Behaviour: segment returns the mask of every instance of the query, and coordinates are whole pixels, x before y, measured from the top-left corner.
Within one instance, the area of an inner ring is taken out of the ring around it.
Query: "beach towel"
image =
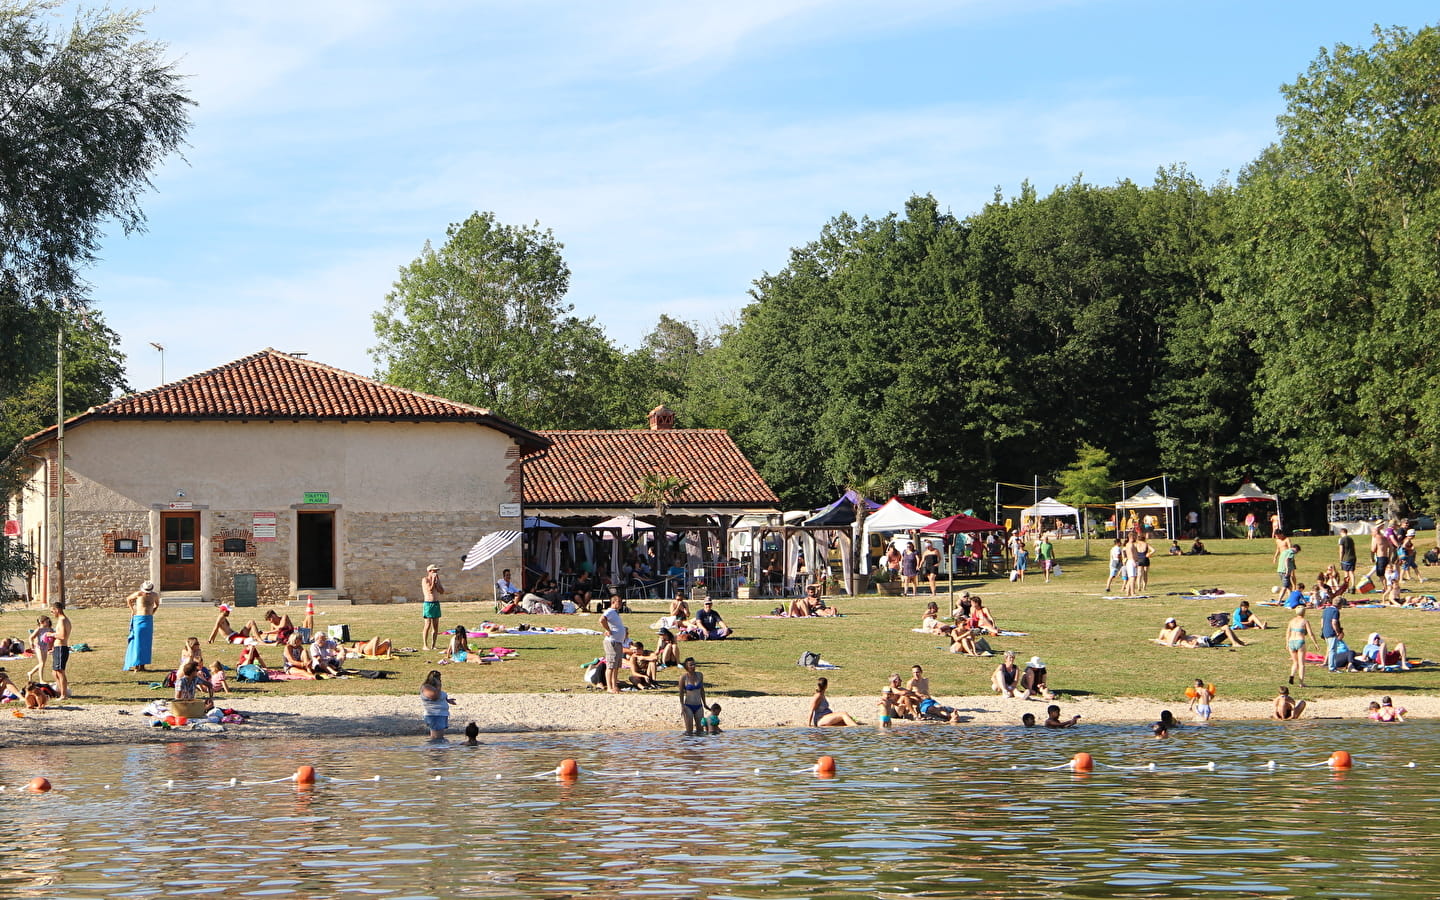
[[[530,634],[539,634],[555,636],[576,636],[580,635],[597,636],[603,635],[601,631],[584,628],[558,628],[530,627],[525,629],[509,628],[502,630],[508,636],[522,636]]]
[[[745,618],[756,619],[781,619],[812,620],[822,620],[844,618],[843,614],[835,616],[801,616],[794,617],[782,614],[766,614],[764,615],[749,615]]]
[[[153,616],[145,615],[132,616],[129,635],[127,639],[127,648],[123,667],[128,670],[151,664],[154,621]]]
[[[1247,595],[1228,592],[1220,593],[1201,593],[1191,592],[1189,593],[1168,594],[1167,596],[1178,596],[1184,599],[1190,600],[1203,599],[1238,599],[1243,598]]]

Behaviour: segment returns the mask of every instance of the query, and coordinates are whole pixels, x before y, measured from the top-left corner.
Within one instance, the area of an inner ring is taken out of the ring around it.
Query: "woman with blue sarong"
[[[154,627],[154,614],[161,600],[153,582],[146,580],[139,589],[127,597],[125,603],[132,613],[124,665],[124,671],[146,671],[145,667],[151,663]]]

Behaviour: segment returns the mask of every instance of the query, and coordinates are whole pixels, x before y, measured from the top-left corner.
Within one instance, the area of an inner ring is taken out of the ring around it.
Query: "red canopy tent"
[[[1003,530],[1002,526],[965,514],[957,514],[939,520],[918,530],[923,534],[936,534],[944,536],[945,541],[948,576],[948,588],[953,609],[954,560],[950,545],[955,534],[972,533]]]

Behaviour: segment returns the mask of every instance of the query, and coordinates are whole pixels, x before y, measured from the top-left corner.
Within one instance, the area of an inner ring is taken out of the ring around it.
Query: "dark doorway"
[[[199,512],[161,512],[161,530],[163,537],[160,587],[162,591],[167,590],[194,591],[200,589],[199,554]]]
[[[302,589],[329,589],[335,587],[335,565],[334,512],[302,512],[298,512],[297,531],[297,588]]]

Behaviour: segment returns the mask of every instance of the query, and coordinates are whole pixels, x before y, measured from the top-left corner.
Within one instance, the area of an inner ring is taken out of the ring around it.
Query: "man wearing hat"
[[[446,592],[439,577],[440,566],[432,564],[427,567],[427,573],[422,582],[422,617],[424,624],[422,639],[422,648],[430,650],[438,649],[439,622],[441,615],[441,607],[438,597]]]
[[[125,603],[132,613],[124,666],[125,671],[146,671],[145,667],[152,662],[153,616],[159,605],[160,597],[153,582],[146,580],[138,590],[126,597]]]
[[[713,600],[707,597],[697,617],[704,632],[705,640],[722,640],[728,637],[732,632],[715,609]]]
[[[1019,688],[1023,691],[1022,699],[1028,700],[1037,694],[1050,701],[1054,696],[1048,688],[1047,679],[1047,670],[1044,662],[1039,656],[1032,656],[1020,678]]]

